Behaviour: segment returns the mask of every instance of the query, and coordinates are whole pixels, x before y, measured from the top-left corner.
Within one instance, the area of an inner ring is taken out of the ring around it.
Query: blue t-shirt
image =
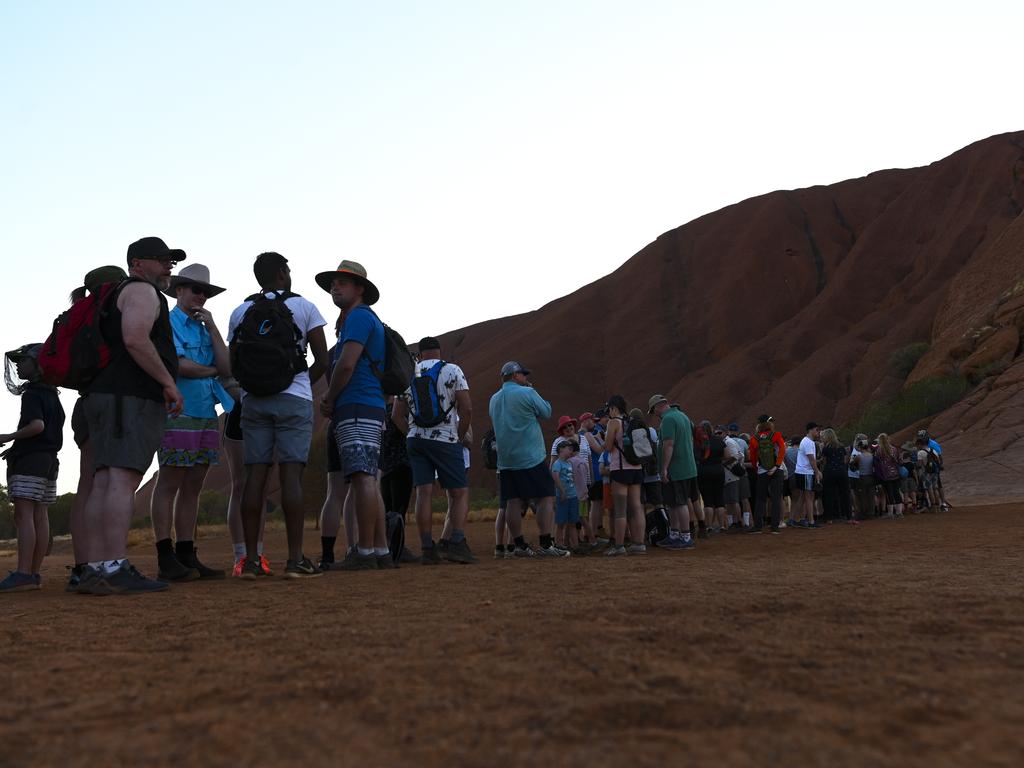
[[[373,360],[379,372],[383,372],[385,364],[385,341],[383,325],[374,312],[364,305],[360,306],[348,313],[339,332],[338,342],[334,348],[331,361],[332,367],[337,361],[346,342],[353,341],[363,345],[365,351],[358,360],[349,382],[337,397],[334,404],[335,408],[347,405],[362,405],[385,409],[385,400],[381,382],[374,373],[367,356]]]
[[[558,476],[565,491],[564,499],[577,499],[577,495],[573,478],[573,471],[570,463],[558,459],[552,464],[552,469],[558,472]]]

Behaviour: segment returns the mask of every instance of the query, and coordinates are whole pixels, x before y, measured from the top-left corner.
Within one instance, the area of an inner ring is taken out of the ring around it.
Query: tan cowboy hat
[[[163,292],[171,297],[176,298],[176,287],[183,285],[195,284],[203,287],[208,298],[215,296],[225,291],[226,289],[210,283],[210,273],[208,267],[199,263],[195,263],[181,269],[178,274],[171,277],[168,288]]]
[[[357,283],[364,286],[363,303],[367,305],[373,305],[380,299],[380,293],[378,289],[367,277],[366,269],[359,263],[348,260],[343,260],[335,271],[328,271],[317,274],[315,278],[316,282],[323,290],[330,292],[333,279],[340,276],[348,276],[354,278]]]

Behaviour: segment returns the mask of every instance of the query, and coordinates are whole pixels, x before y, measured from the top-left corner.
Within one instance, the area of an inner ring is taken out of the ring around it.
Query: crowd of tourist
[[[326,320],[313,302],[292,292],[288,259],[275,252],[262,253],[252,265],[258,289],[235,307],[223,335],[206,303],[224,292],[201,263],[171,272],[187,255],[150,236],[129,245],[126,270],[109,265],[89,271],[45,343],[29,343],[5,355],[5,385],[22,400],[18,430],[0,436],[8,463],[8,487],[18,535],[17,567],[0,583],[0,593],[38,589],[50,540],[47,508],[54,502],[65,418],[56,387],[79,390],[70,425],[79,454],[80,477],[70,522],[75,563],[65,589],[78,594],[104,595],[162,591],[172,583],[232,577],[259,581],[274,575],[262,542],[274,465],[287,540],[284,578],[314,578],[333,570],[391,569],[402,563],[476,563],[465,532],[469,509],[468,469],[476,459],[495,471],[499,495],[494,557],[644,556],[650,546],[680,552],[697,547],[697,540],[730,533],[770,534],[945,509],[941,447],[922,430],[914,442],[896,446],[887,435],[859,435],[846,447],[833,429],[809,422],[804,433],[786,440],[766,413],[747,434],[736,424],[693,423],[680,406],[655,393],[641,410],[616,393],[592,412],[560,417],[550,448],[542,428],[553,409],[531,384],[529,369],[512,360],[499,367],[500,386],[487,403],[492,429],[477,443],[470,427],[473,409],[466,375],[429,335],[417,344],[416,359],[372,309],[381,294],[360,264],[347,260],[315,277],[338,310],[334,345],[327,348]],[[235,556],[230,570],[201,562],[195,542],[200,497],[210,467],[224,459],[232,475],[227,520]],[[316,562],[305,555],[302,474],[308,462],[316,412],[327,418],[327,491],[320,514],[321,552]],[[157,558],[157,579],[144,576],[127,558],[127,542],[139,485],[155,457],[159,467],[149,503]],[[434,539],[434,495],[440,488],[448,510],[438,539]],[[405,521],[412,501],[419,554],[406,544]],[[533,511],[537,542],[527,542],[524,520]],[[323,377],[326,394],[315,402],[313,387]],[[347,540],[342,558],[334,552],[342,529]]]

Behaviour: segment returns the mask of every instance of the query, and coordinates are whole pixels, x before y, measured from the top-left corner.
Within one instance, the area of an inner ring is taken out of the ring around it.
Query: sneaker
[[[231,578],[237,578],[241,576],[243,560],[243,558],[236,561],[233,566],[231,574]]]
[[[264,578],[268,575],[263,569],[259,560],[242,557],[233,570],[233,575],[238,578],[252,580]]]
[[[68,582],[65,588],[65,591],[71,593],[77,592],[81,579],[83,567],[79,566],[68,566],[69,574]]]
[[[621,545],[616,545],[612,544],[605,552],[605,556],[625,556],[627,552],[625,547]]]
[[[699,529],[697,534],[698,538],[705,539],[709,538],[710,534],[709,530],[705,527],[706,528]]]
[[[442,564],[442,559],[439,552],[439,548],[436,544],[435,546],[423,549],[421,554],[420,563],[426,566]]]
[[[783,529],[787,527],[787,523],[785,521],[781,521],[779,525],[779,529]]]
[[[512,557],[517,558],[533,558],[537,556],[537,554],[528,544],[521,547],[515,547],[512,553]]]
[[[677,549],[681,551],[694,549],[696,547],[696,543],[692,537],[688,539],[677,539]]]
[[[442,538],[436,542],[436,547],[439,553],[442,557],[446,554],[450,545],[450,541]]]
[[[444,557],[450,562],[461,564],[476,564],[477,560],[470,549],[467,541],[464,539],[459,542],[450,542]]]
[[[386,555],[375,555],[377,563],[377,568],[380,570],[385,570],[396,569],[399,567],[389,551]]]
[[[337,563],[333,560],[325,560],[322,556],[317,562],[317,566],[320,571],[326,572],[331,570],[336,567]]]
[[[774,528],[770,530],[770,534],[773,535],[781,535],[781,530],[779,529],[774,529]]]
[[[506,555],[506,550],[504,545],[496,545],[494,549],[494,559],[505,559]]]
[[[262,571],[264,576],[273,576],[273,571],[270,566],[269,562],[265,555],[261,554],[259,556],[259,566]]]
[[[377,570],[377,560],[375,554],[361,555],[357,549],[351,549],[346,555],[343,561],[335,566],[335,569],[345,571],[354,571]]]
[[[539,547],[536,551],[537,556],[542,557],[557,558],[570,557],[570,552],[563,548],[559,547],[552,543],[548,548]]]
[[[111,593],[106,585],[104,576],[100,570],[86,564],[82,569],[76,591],[79,594],[89,594],[106,595]]]
[[[122,560],[119,569],[111,574],[105,574],[103,579],[111,594],[132,594],[164,591],[170,586],[166,581],[147,578],[126,560]],[[92,594],[97,594],[95,586]]]
[[[32,574],[10,571],[7,577],[0,582],[0,592],[14,592],[34,590],[39,588]]]
[[[164,581],[175,581],[186,582],[201,578],[199,571],[181,562],[175,554],[158,554],[158,578]]]
[[[595,538],[595,546],[608,546],[611,542],[611,539],[599,536]]]
[[[419,563],[419,558],[413,552],[407,548],[403,548],[399,561],[401,563],[406,564]]]
[[[645,544],[639,543],[635,543],[630,545],[627,549],[627,553],[631,555],[638,555],[647,553],[647,548]]]
[[[221,579],[225,578],[226,574],[224,570],[211,568],[202,563],[198,560],[197,553],[197,549],[193,549],[191,556],[182,561],[182,565],[197,571],[200,579]]]
[[[762,534],[762,528],[750,527],[743,532],[749,534]]]
[[[592,549],[591,545],[587,544],[581,544],[571,551],[572,556],[587,556],[591,553]]]
[[[563,546],[553,542],[551,546],[556,550],[560,552],[571,553],[569,549]],[[561,555],[564,556],[566,555]]]
[[[297,579],[318,577],[323,575],[323,571],[313,564],[309,558],[304,556],[297,560],[288,560],[285,567],[284,578]]]

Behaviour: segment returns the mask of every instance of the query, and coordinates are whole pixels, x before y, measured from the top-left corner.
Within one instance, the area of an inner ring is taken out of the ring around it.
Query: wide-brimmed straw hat
[[[367,271],[361,264],[348,260],[343,260],[335,271],[322,272],[316,275],[315,280],[322,289],[330,294],[332,281],[337,277],[345,276],[353,278],[356,282],[364,287],[363,303],[367,305],[373,305],[380,299],[379,289],[367,277]]]
[[[176,288],[182,285],[198,285],[203,287],[207,297],[212,297],[225,291],[226,289],[210,283],[210,273],[208,267],[199,263],[195,263],[181,269],[179,273],[170,278],[168,288],[163,292],[174,299],[177,295]]]

